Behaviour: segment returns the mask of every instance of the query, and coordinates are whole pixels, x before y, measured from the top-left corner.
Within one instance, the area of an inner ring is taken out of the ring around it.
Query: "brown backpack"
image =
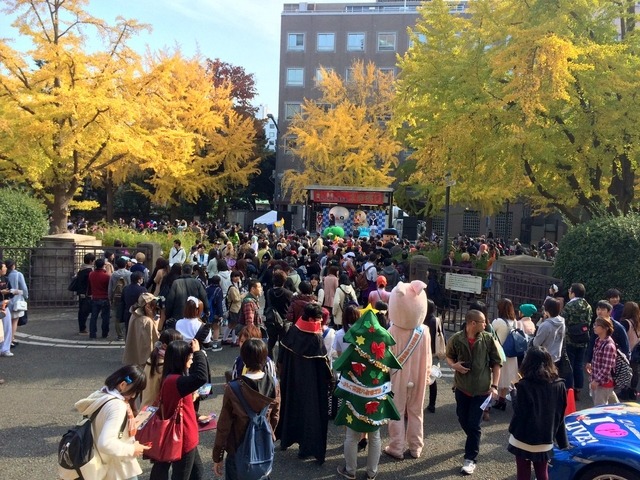
[[[361,291],[367,290],[369,287],[369,282],[367,278],[367,274],[368,270],[376,267],[373,265],[357,274],[355,282],[356,283],[356,287]]]

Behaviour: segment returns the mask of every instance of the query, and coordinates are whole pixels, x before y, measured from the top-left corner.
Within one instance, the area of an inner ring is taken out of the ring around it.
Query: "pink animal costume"
[[[432,361],[432,356],[429,329],[423,325],[427,310],[426,284],[421,281],[413,281],[409,283],[400,283],[392,290],[389,302],[389,317],[391,324],[388,332],[395,338],[396,344],[390,349],[403,366],[402,370],[394,370],[391,375],[392,389],[394,393],[394,402],[401,417],[401,421],[391,421],[388,425],[390,442],[384,451],[391,456],[401,460],[407,448],[412,457],[419,458],[424,445],[423,434],[423,407]],[[405,413],[407,417],[406,428],[404,419]]]

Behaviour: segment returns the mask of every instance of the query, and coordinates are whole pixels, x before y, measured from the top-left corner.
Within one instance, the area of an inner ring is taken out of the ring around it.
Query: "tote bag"
[[[144,452],[145,456],[153,460],[161,462],[173,462],[178,460],[182,457],[183,437],[183,400],[180,399],[173,414],[170,418],[164,418],[162,399],[162,392],[166,385],[166,378],[161,388],[159,399],[159,408],[151,417],[143,428],[137,431],[136,435],[136,439],[139,443],[149,445],[152,447]],[[175,382],[172,382],[175,389]]]

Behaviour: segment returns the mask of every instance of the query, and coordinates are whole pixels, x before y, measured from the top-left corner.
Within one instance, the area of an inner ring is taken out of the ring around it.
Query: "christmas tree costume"
[[[349,347],[334,363],[334,370],[340,372],[341,377],[335,392],[336,396],[344,400],[335,418],[336,425],[344,425],[359,432],[370,432],[387,423],[390,419],[399,420],[400,416],[394,404],[390,381],[390,370],[402,368],[389,348],[396,342],[386,329],[381,327],[373,310],[368,309],[344,336],[344,341],[350,343]]]
[[[343,399],[343,403],[336,415],[335,424],[347,426],[344,450],[346,465],[338,468],[342,475],[354,476],[357,466],[357,446],[361,432],[369,432],[369,445],[367,463],[367,473],[370,479],[376,476],[381,448],[379,429],[381,425],[388,423],[390,419],[399,420],[400,416],[394,404],[390,380],[391,369],[402,368],[389,348],[396,343],[392,336],[380,325],[376,315],[372,309],[366,309],[358,321],[349,329],[343,340],[351,344],[334,363],[334,370],[340,372],[340,380],[335,391],[336,396]]]

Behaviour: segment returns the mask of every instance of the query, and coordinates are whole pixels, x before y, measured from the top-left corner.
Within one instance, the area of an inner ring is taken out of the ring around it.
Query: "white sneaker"
[[[465,459],[462,466],[461,471],[462,474],[470,475],[473,474],[476,468],[476,464],[473,460]]]
[[[15,355],[12,352],[8,351],[6,352],[2,352],[1,351],[0,356],[7,357],[12,357]]]
[[[218,352],[222,350],[222,347],[220,343],[218,342],[214,342],[210,348],[210,351],[214,352]]]

